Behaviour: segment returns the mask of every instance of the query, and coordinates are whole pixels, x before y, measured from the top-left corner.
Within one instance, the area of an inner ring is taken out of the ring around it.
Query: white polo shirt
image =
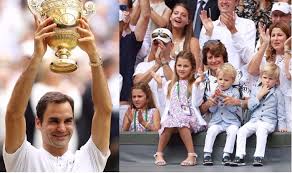
[[[105,155],[96,147],[91,138],[90,138],[84,146],[83,146],[74,154],[68,151],[61,156],[60,157],[56,157],[50,154],[49,152],[42,148],[38,149],[33,146],[25,139],[23,143],[20,148],[18,148],[16,152],[12,154],[8,154],[5,150],[5,145],[3,151],[3,156],[5,165],[7,171],[18,172],[43,172],[41,171],[50,172],[100,172],[104,170],[107,160],[110,154],[110,150],[109,149]]]

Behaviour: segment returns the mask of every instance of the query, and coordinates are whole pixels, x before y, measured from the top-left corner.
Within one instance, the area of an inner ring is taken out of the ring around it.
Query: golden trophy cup
[[[82,0],[28,0],[28,6],[30,10],[34,15],[38,16],[39,19],[43,20],[49,17],[52,17],[54,22],[57,24],[54,35],[47,38],[46,40],[49,46],[55,51],[55,55],[54,60],[50,63],[50,67],[51,71],[58,73],[67,73],[75,71],[78,67],[76,61],[71,58],[70,60],[71,50],[77,46],[78,42],[79,35],[76,31],[77,20],[84,16],[85,17],[91,14],[95,13],[95,4],[90,1],[86,2],[83,7]]]

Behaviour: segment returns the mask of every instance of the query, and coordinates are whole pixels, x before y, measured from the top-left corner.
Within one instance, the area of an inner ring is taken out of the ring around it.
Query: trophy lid
[[[38,16],[36,17],[41,17],[42,10],[40,4],[45,0],[27,0],[28,7],[32,14]]]
[[[91,1],[87,1],[84,5],[84,11],[83,9],[82,0],[27,0],[28,6],[31,12],[35,15],[40,18],[46,16],[48,12],[49,11],[58,9],[62,14],[67,13],[67,14],[71,13],[66,10],[68,9],[72,9],[68,11],[70,11],[81,12],[79,13],[83,16],[87,16],[95,13],[96,8],[95,3]]]

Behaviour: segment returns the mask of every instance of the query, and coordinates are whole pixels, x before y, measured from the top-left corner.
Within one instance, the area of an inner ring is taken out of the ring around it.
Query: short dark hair
[[[222,55],[223,57],[223,59],[224,63],[228,62],[228,54],[224,44],[219,40],[208,40],[204,45],[202,50],[203,62],[204,65],[207,65],[207,53],[209,52],[213,55],[218,56]]]
[[[36,107],[37,115],[37,116],[43,123],[43,117],[44,113],[46,110],[48,104],[51,103],[61,104],[62,103],[69,102],[70,105],[72,109],[73,115],[74,117],[74,103],[73,99],[69,96],[61,93],[62,92],[47,92],[46,94],[42,96],[38,103]]]

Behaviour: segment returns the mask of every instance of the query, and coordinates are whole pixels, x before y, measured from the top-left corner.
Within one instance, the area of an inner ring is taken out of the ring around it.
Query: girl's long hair
[[[285,23],[281,22],[276,23],[272,24],[269,28],[270,34],[270,38],[271,36],[272,31],[274,28],[278,28],[282,30],[285,34],[287,38],[288,39],[291,35],[291,30],[289,26]],[[271,45],[271,40],[270,43],[266,51],[266,61],[269,62],[275,62],[276,58],[276,51]]]
[[[194,70],[195,72],[196,67],[196,63],[192,53],[189,51],[180,51],[176,57],[176,59],[174,69],[174,73],[173,78],[171,82],[168,87],[167,96],[169,99],[171,90],[175,83],[179,81],[179,76],[178,76],[176,67],[178,59],[187,59],[191,64],[192,70],[190,74],[189,75],[188,81],[188,85],[187,89],[190,96],[192,93],[192,85],[195,80],[194,76],[193,75]]]
[[[136,84],[135,83],[131,90],[130,99],[129,98],[130,102],[129,100],[131,107],[132,108],[137,109],[133,103],[132,98],[132,93],[133,89],[140,89],[145,93],[146,97],[146,102],[147,100],[146,107],[146,111],[147,109],[156,108],[155,102],[154,101],[152,92],[149,85],[148,84],[143,82],[140,82]]]
[[[180,6],[184,8],[188,11],[188,16],[189,24],[187,24],[184,28],[183,34],[185,37],[184,45],[183,46],[183,50],[190,51],[190,41],[193,35],[193,23],[191,19],[192,19],[192,14],[190,9],[187,5],[186,3],[181,2],[179,3],[178,3],[173,7],[172,12],[173,14],[173,10],[178,6]],[[172,32],[173,32],[172,29],[173,29],[171,23],[169,19],[169,24],[168,29]]]

